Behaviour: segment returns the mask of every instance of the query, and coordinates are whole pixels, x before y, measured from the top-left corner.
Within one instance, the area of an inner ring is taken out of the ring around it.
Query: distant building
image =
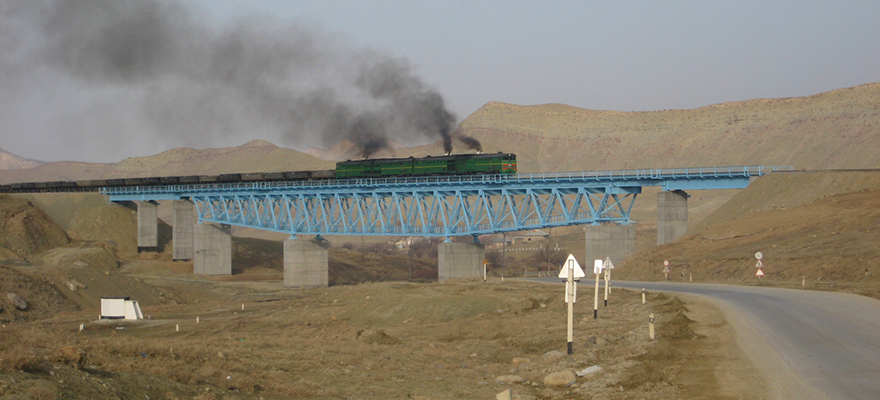
[[[399,240],[395,242],[395,246],[400,250],[404,250],[404,249],[412,247],[414,239],[413,237],[406,237],[404,238]]]
[[[530,242],[536,240],[547,239],[550,235],[545,231],[538,229],[534,230],[521,232],[517,235],[513,237],[513,243],[525,243]]]
[[[144,319],[141,310],[137,301],[131,300],[127,297],[101,297],[101,319]]]

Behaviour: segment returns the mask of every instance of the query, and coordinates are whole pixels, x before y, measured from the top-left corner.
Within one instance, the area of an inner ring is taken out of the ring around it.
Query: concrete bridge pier
[[[198,223],[193,226],[194,252],[193,273],[197,275],[231,275],[232,271],[232,259],[231,226],[227,225],[210,223]]]
[[[676,191],[662,191],[658,193],[657,208],[658,212],[657,225],[657,245],[661,245],[675,241],[687,232],[687,216],[688,212],[687,201],[688,196],[686,192],[678,190]]]
[[[154,252],[158,250],[158,203],[154,201],[136,201],[137,211],[138,241],[138,252]]]
[[[284,241],[283,246],[283,287],[290,287],[304,286],[311,287],[329,287],[328,253],[326,240],[319,236],[312,240],[303,240],[292,237]]]
[[[628,255],[635,253],[636,247],[636,231],[634,225],[605,224],[607,225],[587,225],[585,228],[585,241],[586,247],[584,265],[581,266],[588,275],[592,272],[593,260],[609,258],[616,266],[624,261]]]
[[[477,278],[482,277],[482,263],[485,258],[485,247],[482,243],[475,241],[472,243],[454,243],[450,241],[444,241],[438,247],[438,281],[442,282],[448,279],[465,278]]]
[[[173,243],[172,256],[173,260],[192,260],[194,257],[194,228],[195,224],[194,207],[194,203],[189,200],[175,200],[172,205],[173,206],[172,229],[172,237]]]

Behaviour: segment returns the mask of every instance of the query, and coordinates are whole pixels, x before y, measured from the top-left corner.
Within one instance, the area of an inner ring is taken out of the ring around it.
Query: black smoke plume
[[[0,2],[0,96],[6,100],[0,107],[0,117],[12,122],[0,127],[3,138],[16,132],[38,129],[55,132],[58,146],[75,151],[112,138],[103,157],[110,157],[118,151],[144,151],[144,145],[205,147],[242,144],[241,136],[263,138],[294,146],[332,145],[346,139],[361,147],[365,158],[388,145],[390,139],[413,145],[427,139],[442,139],[444,151],[450,153],[456,118],[446,107],[442,96],[420,78],[409,61],[378,50],[353,48],[343,38],[300,23],[284,23],[265,17],[254,17],[220,25],[210,23],[204,14],[174,0],[49,0]],[[22,109],[32,110],[33,115],[20,115]],[[42,108],[25,108],[38,102]]]
[[[482,146],[480,142],[475,138],[466,136],[457,131],[456,130],[456,135],[458,139],[470,149],[475,150],[479,153],[482,153]]]

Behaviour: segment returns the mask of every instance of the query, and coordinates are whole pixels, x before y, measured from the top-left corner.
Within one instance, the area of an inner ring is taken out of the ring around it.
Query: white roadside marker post
[[[598,311],[599,277],[602,271],[602,260],[595,260],[594,263],[595,285],[594,296],[594,314],[593,312],[594,319],[597,319]]]
[[[656,339],[655,338],[654,314],[652,312],[649,316],[649,338],[652,340]]]
[[[609,282],[609,270],[605,270],[604,273],[604,305],[606,308],[608,304]]]
[[[641,294],[641,296],[642,304],[646,304],[646,290],[647,289],[643,288]]]
[[[669,261],[668,260],[664,260],[663,265],[664,263],[664,267],[663,272],[665,276],[665,280],[668,281],[668,275],[670,272],[669,267],[668,269],[669,263]]]
[[[576,300],[577,282],[585,275],[583,271],[574,256],[570,254],[559,273],[558,277],[566,283],[565,301],[567,304],[567,352],[569,355],[573,354],[573,307]]]
[[[567,272],[567,348],[567,354],[573,354],[573,306],[575,301],[574,284],[573,278],[574,274],[573,265],[568,261]]]

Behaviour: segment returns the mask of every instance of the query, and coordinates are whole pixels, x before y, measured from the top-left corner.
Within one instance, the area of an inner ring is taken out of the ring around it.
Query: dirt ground
[[[496,279],[484,282],[421,283],[393,282],[340,285],[327,288],[282,288],[280,280],[245,280],[241,277],[203,278],[176,272],[159,261],[128,265],[110,275],[102,273],[79,277],[99,286],[112,277],[120,284],[151,286],[163,295],[157,303],[141,305],[147,319],[136,322],[96,321],[96,307],[81,306],[79,311],[58,312],[52,317],[3,325],[0,353],[0,399],[28,398],[51,399],[77,398],[222,399],[251,398],[378,399],[490,399],[507,388],[520,399],[615,399],[762,398],[760,386],[743,387],[736,378],[749,371],[735,346],[729,325],[712,305],[696,299],[650,293],[644,306],[639,293],[615,289],[606,308],[600,304],[599,319],[593,319],[590,284],[583,285],[575,308],[573,354],[566,355],[566,306],[562,299],[564,286]],[[595,365],[603,369],[555,387],[544,379],[553,372],[580,371]],[[648,339],[648,315],[655,313],[657,340]]]

